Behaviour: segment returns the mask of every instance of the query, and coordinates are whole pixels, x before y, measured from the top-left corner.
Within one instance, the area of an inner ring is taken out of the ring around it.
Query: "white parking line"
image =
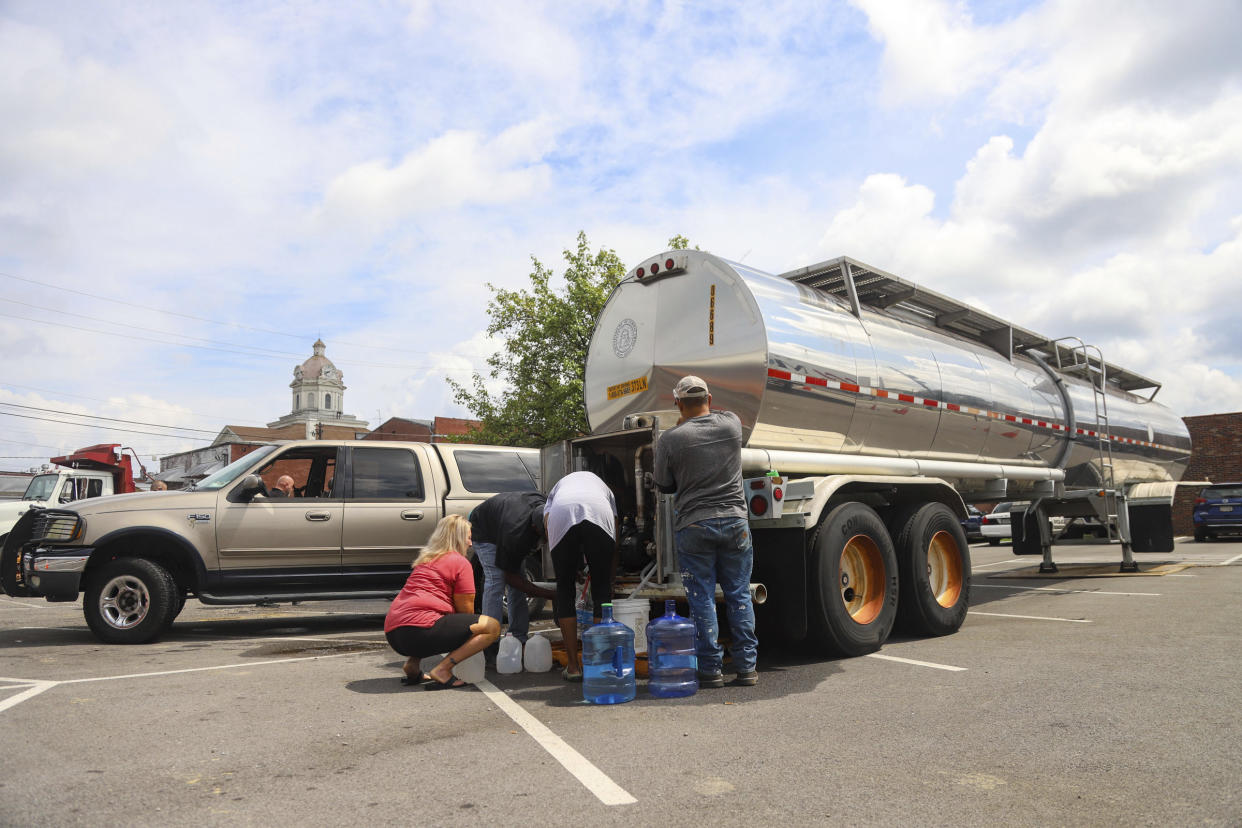
[[[32,682],[27,685],[17,685],[20,686],[27,686],[26,690],[0,702],[0,713],[24,701],[34,697],[57,685],[59,682],[49,681],[39,681],[37,682]],[[0,688],[1,690],[14,688]]]
[[[162,676],[207,671],[246,668],[256,666],[297,662],[360,655],[359,651],[326,655],[297,657],[293,658],[258,661],[201,667],[133,674],[62,680],[55,684],[69,684],[116,680]]]
[[[1016,567],[1024,566],[1021,562],[1017,562],[1009,560],[1001,560],[989,563],[981,564],[972,563],[972,569],[979,569],[987,567],[1005,565],[1012,565]]]
[[[969,668],[960,667],[929,662],[875,653],[872,653],[867,655],[873,658],[896,662],[948,671],[965,671]]]
[[[623,805],[637,802],[636,798],[626,791],[532,715],[484,678],[475,684],[485,695],[523,729],[583,785],[605,805]]]
[[[1224,566],[1230,565],[1237,561],[1242,560],[1242,555],[1238,555],[1231,558],[1220,563],[1219,565]]]
[[[1041,620],[1058,621],[1076,623],[1093,623],[1089,620],[1083,619],[1072,619],[1056,617],[1050,617],[1026,615],[994,613],[971,610],[968,615],[973,615],[1008,618],[1036,620]]]
[[[994,585],[973,583],[972,589],[985,588],[1013,590],[1043,591],[1061,594],[1081,594],[1102,595],[1159,597],[1161,593],[1129,592],[1113,592],[1092,590],[1059,588]]]

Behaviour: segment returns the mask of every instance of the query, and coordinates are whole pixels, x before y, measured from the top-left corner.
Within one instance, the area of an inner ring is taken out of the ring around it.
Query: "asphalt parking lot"
[[[164,639],[142,647],[101,646],[88,633],[79,606],[0,597],[0,822],[6,825],[679,824],[1015,825],[1242,824],[1242,665],[1242,542],[1195,543],[1182,539],[1173,554],[1137,556],[1147,574],[1087,576],[1089,563],[1117,562],[1119,549],[1096,544],[1056,547],[1057,577],[1028,577],[1038,559],[1013,557],[1008,548],[975,544],[972,610],[959,633],[939,639],[894,638],[874,656],[842,660],[762,646],[758,687],[704,691],[684,700],[655,700],[641,689],[635,703],[592,707],[557,674],[489,675],[477,688],[431,693],[399,685],[400,658],[386,648],[380,628],[385,604],[370,602],[211,609],[192,601]]]

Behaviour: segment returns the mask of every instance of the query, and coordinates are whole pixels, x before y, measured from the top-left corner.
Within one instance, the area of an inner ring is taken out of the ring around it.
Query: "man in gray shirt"
[[[720,583],[732,637],[730,650],[737,675],[733,684],[756,685],[757,647],[753,606],[749,590],[753,553],[741,476],[742,427],[735,413],[710,410],[711,396],[703,379],[687,375],[674,387],[674,400],[681,415],[677,425],[662,435],[655,448],[654,481],[663,492],[676,492],[675,538],[681,574],[696,632],[699,680],[702,687],[723,687],[723,650],[718,642],[718,625],[715,603],[715,586]]]

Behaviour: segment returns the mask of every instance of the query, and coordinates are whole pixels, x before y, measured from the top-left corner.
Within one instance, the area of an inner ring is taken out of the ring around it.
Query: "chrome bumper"
[[[80,590],[81,577],[93,550],[79,550],[70,555],[53,555],[41,548],[25,554],[23,561],[24,578],[26,582],[36,594],[47,596],[71,596],[76,597]]]

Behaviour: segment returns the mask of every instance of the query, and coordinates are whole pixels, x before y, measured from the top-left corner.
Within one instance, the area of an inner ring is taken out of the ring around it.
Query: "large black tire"
[[[895,524],[895,543],[900,579],[899,590],[898,623],[902,629],[918,635],[939,636],[956,632],[964,622],[969,604],[971,577],[969,545],[958,519],[950,508],[940,503],[926,503],[905,511]]]
[[[171,575],[157,563],[144,558],[129,557],[115,559],[103,565],[91,575],[85,592],[83,608],[86,622],[97,638],[106,643],[119,644],[139,644],[151,642],[165,629],[165,623],[178,598],[176,585]]]
[[[184,608],[187,598],[184,592],[178,590],[163,624],[163,630],[166,631],[171,628],[175,620]]]
[[[896,556],[891,538],[883,522],[873,509],[861,503],[846,503],[832,509],[812,536],[808,574],[808,631],[810,639],[827,652],[850,656],[864,655],[878,650],[888,638],[897,615],[899,580]]]

